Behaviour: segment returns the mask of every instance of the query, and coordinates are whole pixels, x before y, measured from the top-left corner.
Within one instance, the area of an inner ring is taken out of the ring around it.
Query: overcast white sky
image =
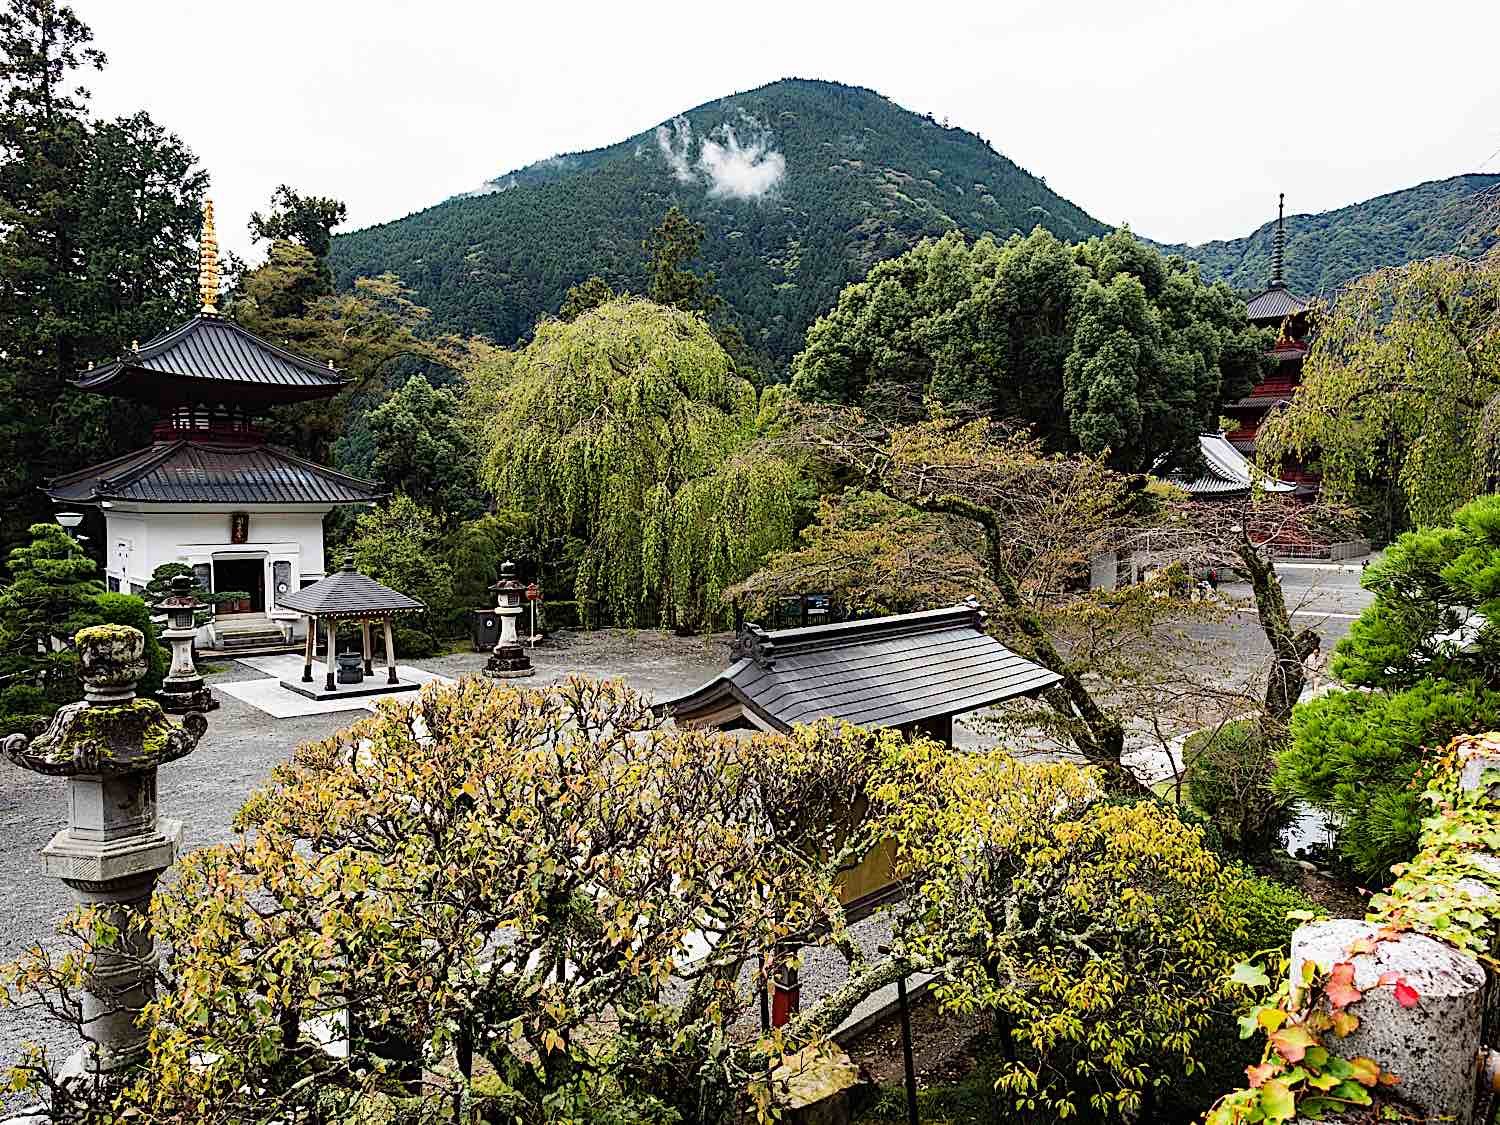
[[[491,0],[71,0],[111,59],[106,72],[89,77],[96,112],[110,115],[144,108],[187,141],[211,172],[222,243],[246,251],[245,220],[279,182],[346,200],[352,227],[393,219],[540,157],[616,142],[702,102],[790,75],[870,86],[904,106],[968,128],[1093,215],[1158,239],[1192,242],[1243,235],[1274,214],[1276,191],[1286,190],[1291,211],[1322,211],[1426,180],[1477,170],[1500,171],[1500,4],[1492,0],[1236,0],[1016,0],[831,3],[754,0],[746,4]]]

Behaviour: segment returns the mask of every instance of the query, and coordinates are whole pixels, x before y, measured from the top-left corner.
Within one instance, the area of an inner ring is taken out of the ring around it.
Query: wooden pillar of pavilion
[[[364,676],[373,676],[372,659],[372,640],[370,622],[366,621],[361,622],[362,642],[362,652],[364,664]]]
[[[390,685],[397,683],[396,659],[391,619],[388,615],[383,621],[387,668],[388,670],[387,681]]]
[[[315,656],[317,619],[311,615],[306,615],[305,658],[303,674],[301,678],[302,682],[309,683],[313,682],[312,668]]]

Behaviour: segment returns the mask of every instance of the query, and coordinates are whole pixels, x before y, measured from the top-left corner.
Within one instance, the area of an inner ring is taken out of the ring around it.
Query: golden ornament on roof
[[[213,205],[211,200],[205,200],[202,208],[203,220],[200,241],[200,261],[199,284],[203,313],[217,314],[216,302],[220,279],[217,255],[217,244],[213,220]]]

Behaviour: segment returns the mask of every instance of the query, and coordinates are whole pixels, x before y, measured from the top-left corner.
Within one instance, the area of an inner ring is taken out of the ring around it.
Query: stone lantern
[[[518,572],[514,562],[508,561],[501,566],[499,580],[490,588],[496,595],[496,612],[502,622],[500,636],[485,667],[485,675],[503,679],[528,677],[534,674],[534,669],[520,641],[517,629],[517,621],[522,614],[526,587],[518,578]]]
[[[63,706],[46,726],[39,724],[32,737],[12,735],[0,742],[6,756],[22,768],[67,779],[69,822],[42,851],[44,871],[63,880],[80,904],[95,906],[120,935],[113,947],[96,951],[79,1002],[85,1045],[69,1062],[64,1073],[109,1076],[135,1063],[146,1050],[148,1030],[137,1025],[137,1016],[152,996],[156,956],[146,917],[156,879],[175,859],[182,834],[181,822],[157,818],[157,767],[190,754],[208,727],[202,713],[188,713],[180,727],[170,722],[157,702],[135,696],[135,686],[145,670],[143,634],[127,626],[105,625],[82,629],[76,636],[86,700]]]
[[[203,712],[217,708],[219,703],[195,667],[192,650],[196,627],[195,613],[201,606],[192,592],[193,578],[188,575],[177,575],[171,580],[170,595],[160,605],[167,613],[168,625],[161,636],[170,643],[172,650],[171,667],[158,692],[158,698],[165,710],[174,713]]]

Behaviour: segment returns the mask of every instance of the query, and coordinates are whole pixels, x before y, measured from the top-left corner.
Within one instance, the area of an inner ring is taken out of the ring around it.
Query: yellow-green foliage
[[[897,841],[899,868],[922,907],[905,940],[924,961],[948,966],[937,996],[950,1010],[999,1012],[1010,1026],[1017,1057],[1000,1065],[998,1085],[1018,1109],[1129,1118],[1140,1110],[1146,1091],[1196,1071],[1200,1035],[1208,1028],[1243,927],[1225,906],[1234,879],[1204,845],[1201,834],[1152,801],[1126,805],[1106,801],[1096,772],[1065,763],[1030,764],[998,752],[971,756],[917,746],[876,790],[878,808],[872,831]]]
[[[237,1123],[324,1119],[330,1104],[373,1110],[408,1092],[374,1056],[382,1042],[408,1045],[428,1064],[423,1110],[433,1118],[468,1094],[453,1062],[460,1035],[472,1029],[476,1069],[498,1074],[508,1109],[530,1121],[567,1119],[573,1107],[657,1101],[689,1122],[722,1122],[743,1090],[791,1038],[761,1047],[729,1032],[755,1020],[755,969],[767,948],[847,941],[835,880],[849,856],[844,840],[871,761],[899,739],[832,727],[743,740],[715,731],[678,731],[621,683],[577,680],[543,691],[517,690],[474,677],[455,685],[429,685],[414,702],[390,703],[335,737],[302,746],[245,805],[235,825],[245,836],[186,856],[153,901],[152,924],[170,959],[166,982],[145,1017],[152,1026],[150,1052],[135,1082],[93,1121]],[[77,964],[39,950],[0,975],[0,1002],[30,1000],[81,979]],[[329,1057],[317,1039],[347,1009],[356,1023],[351,1058]],[[35,1086],[36,1073],[16,1070],[13,1079]]]
[[[1272,413],[1258,440],[1261,461],[1273,467],[1289,456],[1319,459],[1325,493],[1334,500],[1366,500],[1371,507],[1386,506],[1383,531],[1443,522],[1463,503],[1494,488],[1500,452],[1493,399],[1500,386],[1500,349],[1496,349],[1495,304],[1500,295],[1500,251],[1474,259],[1444,255],[1374,272],[1350,284],[1321,316],[1300,389],[1287,410]]]
[[[725,617],[719,594],[791,538],[796,474],[785,461],[754,446],[761,423],[754,388],[742,378],[700,317],[640,300],[620,298],[585,312],[570,322],[544,321],[496,394],[486,472],[500,502],[532,514],[542,541],[576,539],[581,545],[576,594],[619,623],[679,622],[695,626]]]

